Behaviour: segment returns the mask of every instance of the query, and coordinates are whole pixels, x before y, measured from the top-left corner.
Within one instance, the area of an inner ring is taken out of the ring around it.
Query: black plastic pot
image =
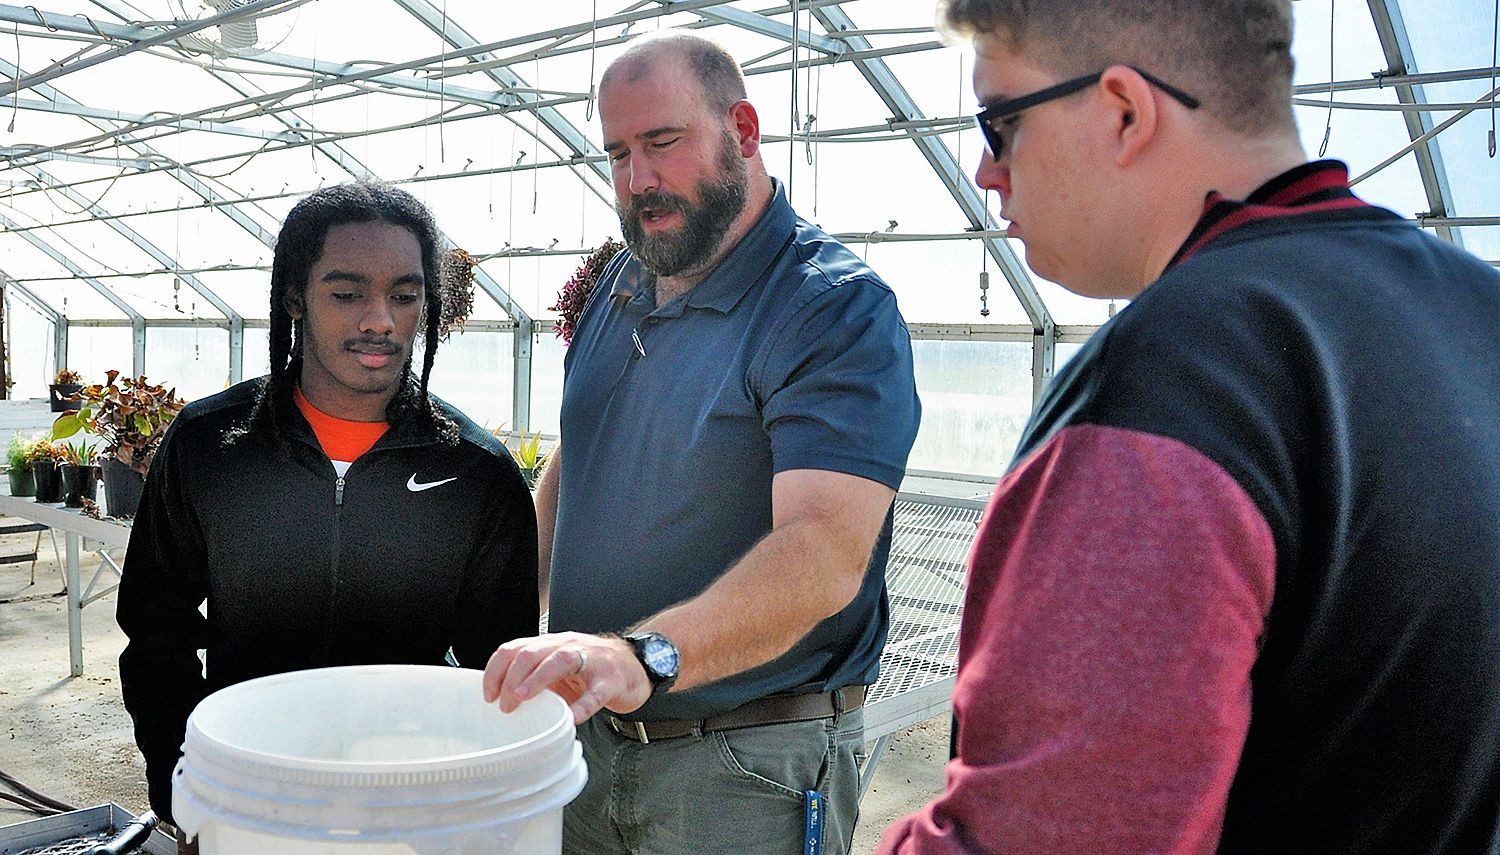
[[[140,500],[144,484],[144,476],[126,464],[111,456],[105,458],[101,464],[102,468],[105,497],[105,511],[111,516],[123,518],[134,516]]]
[[[69,401],[68,399],[75,395],[83,388],[83,384],[50,384],[49,389],[50,408],[52,412],[61,412],[79,408],[79,402]]]
[[[94,500],[97,495],[97,485],[101,475],[101,467],[96,465],[63,464],[60,468],[62,485],[64,494],[63,499],[64,505],[68,507],[82,507],[84,498]]]
[[[36,491],[35,482],[30,465],[25,464],[9,468],[8,472],[10,495],[14,497],[33,497]]]
[[[48,459],[34,462],[32,467],[36,490],[35,498],[38,503],[57,503],[63,500],[62,484],[59,469],[55,461]]]

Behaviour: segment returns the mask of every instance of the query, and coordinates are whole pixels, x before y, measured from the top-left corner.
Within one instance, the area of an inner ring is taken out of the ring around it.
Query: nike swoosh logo
[[[415,472],[408,481],[406,486],[408,490],[414,493],[424,491],[457,480],[456,476],[428,483],[422,483],[418,482]]]

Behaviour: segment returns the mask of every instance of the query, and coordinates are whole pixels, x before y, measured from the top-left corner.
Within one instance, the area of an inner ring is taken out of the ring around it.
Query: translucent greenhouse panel
[[[244,318],[269,319],[269,302],[270,274],[268,258],[265,270],[251,270],[216,271],[199,274],[198,278],[211,290]],[[185,287],[178,301],[186,309],[187,305],[181,301],[189,294]],[[202,298],[197,298],[200,306],[203,302]]]
[[[130,226],[177,263],[172,269],[199,271],[212,268],[269,265],[272,251],[258,239],[232,220],[219,206],[210,207],[200,197],[193,195],[180,210],[170,202],[153,204],[153,213],[129,218]],[[241,207],[255,222],[274,235],[278,224],[273,218],[250,207]],[[161,267],[156,262],[150,261],[152,267]]]
[[[555,304],[558,291],[582,262],[582,256],[569,254],[561,256],[528,256],[495,258],[483,263],[482,268],[534,318],[556,316],[547,308]],[[503,319],[507,316],[486,297],[476,295],[474,318]]]
[[[550,333],[540,333],[535,337],[532,358],[531,430],[557,436],[560,429],[560,411],[564,374],[563,365],[566,354],[566,347],[560,338]]]
[[[34,272],[34,276],[17,275],[12,277],[20,281],[39,298],[60,314],[73,318],[96,319],[121,319],[125,316],[100,293],[85,282],[72,278],[70,272],[55,266],[49,271],[44,267]],[[27,244],[0,244],[4,249],[4,260],[0,262],[0,270],[9,274],[12,262],[35,251]],[[43,264],[52,263],[43,257]]]
[[[1496,216],[1500,212],[1500,160],[1489,157],[1488,138],[1493,118],[1489,108],[1468,113],[1434,138],[1448,178],[1450,216]],[[1490,78],[1454,82],[1424,87],[1427,97],[1436,103],[1469,103],[1488,94],[1491,89]],[[1483,229],[1466,228],[1461,231],[1465,247],[1487,259],[1496,259],[1493,238],[1486,241]],[[1434,123],[1444,121],[1455,115],[1454,110],[1433,114]],[[1478,239],[1472,244],[1470,238]]]
[[[1032,409],[1031,348],[1028,343],[949,341],[913,341],[917,385],[922,405],[921,427],[908,464],[908,469],[997,476],[1007,468]]]
[[[1494,266],[1500,266],[1500,226],[1486,226],[1482,227],[1467,227],[1457,230],[1462,244],[1467,250]]]
[[[247,380],[269,374],[269,329],[261,327],[247,327],[244,332],[244,343],[242,355],[242,377]]]
[[[439,36],[419,24],[408,14],[393,3],[367,0],[324,0],[300,6],[294,10],[270,19],[279,28],[274,32],[283,35],[275,50],[280,53],[340,62],[367,62],[376,57],[392,61],[422,58],[442,52]]]
[[[1294,2],[1294,84],[1299,86],[1338,80],[1367,79],[1373,69],[1383,69],[1387,65],[1367,4],[1335,4]],[[1326,107],[1296,106],[1294,110],[1304,149],[1309,158],[1317,158],[1327,129],[1329,143],[1325,157],[1342,159],[1350,165],[1351,180],[1410,143],[1400,112],[1334,108],[1331,115]],[[1427,207],[1414,157],[1408,156],[1358,184],[1355,191],[1365,199],[1408,216]],[[1335,93],[1334,102],[1394,104],[1398,101],[1393,89]],[[1303,100],[1326,102],[1328,94],[1312,92],[1296,96]],[[1334,28],[1332,74],[1330,78],[1330,27]],[[1330,20],[1330,9],[1337,18]]]
[[[989,316],[981,316],[980,286],[983,247],[979,241],[933,241],[866,245],[852,241],[848,248],[864,257],[869,265],[895,292],[904,318],[911,323],[1028,324],[1026,315],[993,261],[989,261],[990,281],[988,292]]]
[[[468,331],[463,333],[455,333],[439,345],[429,383],[430,391],[461,411],[477,424],[491,430],[510,425],[513,396],[513,334],[509,332],[490,332]]]
[[[84,383],[104,383],[108,370],[116,370],[125,375],[132,374],[132,330],[127,327],[89,327],[76,325],[70,326],[68,333],[68,355],[66,367],[81,374]]]
[[[86,273],[94,275],[109,273],[137,273],[151,269],[155,264],[138,246],[101,222],[74,222],[74,223],[40,231],[38,235],[61,251]]]
[[[27,300],[7,291],[5,310],[5,335],[7,367],[13,385],[9,391],[9,398],[48,398],[48,386],[55,372],[54,361],[55,342],[53,325],[47,317],[37,311]]]
[[[225,317],[204,297],[172,275],[160,274],[144,277],[117,277],[105,280],[113,292],[132,305],[146,319],[197,319],[220,320]]]
[[[176,388],[179,396],[187,400],[196,400],[224,390],[228,385],[228,331],[215,328],[148,327],[146,337],[146,360],[145,373],[152,382]]]
[[[58,88],[77,100],[96,107],[116,109],[129,113],[143,114],[163,110],[162,93],[171,93],[171,101],[167,109],[174,113],[188,113],[239,99],[239,96],[208,74],[174,59],[140,50],[122,58],[72,72],[57,83]],[[148,140],[164,131],[150,129],[131,133],[135,139]],[[96,7],[89,14],[102,20],[119,21],[101,13]]]
[[[433,4],[441,9],[445,8],[450,19],[463,27],[469,34],[482,43],[506,40],[522,34],[575,26],[589,20],[591,5],[577,2],[560,3],[517,4],[503,15],[496,14],[493,0],[447,0]],[[618,24],[598,32],[601,39],[617,35],[623,26]],[[600,17],[612,16],[619,10],[606,4],[599,4],[598,10]],[[653,22],[645,21],[635,25],[634,32],[654,28]],[[508,56],[521,48],[499,50],[497,55]],[[580,38],[586,44],[589,37],[586,31]]]
[[[977,99],[973,90],[973,51],[968,45],[887,56],[884,60],[922,110],[923,115],[930,119],[956,119],[969,126],[972,115],[978,111]],[[936,41],[936,35],[925,36],[905,35],[896,44],[909,44]],[[977,159],[978,149],[967,151],[965,160],[972,163]],[[881,39],[872,37],[871,41],[879,45],[893,43],[890,38]],[[943,138],[953,150],[953,134],[945,134]],[[864,11],[855,6],[851,8],[851,14]]]
[[[419,195],[435,214],[440,228],[457,244],[480,258],[510,248],[547,250],[589,250],[610,237],[618,237],[618,220],[613,210],[587,187],[569,168],[553,168],[534,172],[444,180],[405,188]],[[534,303],[523,301],[528,311],[533,311]]]

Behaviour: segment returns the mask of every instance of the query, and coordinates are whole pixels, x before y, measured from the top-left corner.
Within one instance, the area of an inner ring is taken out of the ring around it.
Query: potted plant
[[[510,453],[520,469],[521,473],[529,488],[534,489],[541,472],[546,463],[548,455],[540,450],[540,443],[541,435],[539,431],[528,439],[524,431],[520,435],[518,446],[514,449],[510,449]]]
[[[68,507],[84,507],[83,499],[94,500],[97,495],[97,484],[102,476],[101,469],[97,462],[96,444],[81,441],[64,445],[64,461],[60,468],[64,505]]]
[[[34,497],[36,492],[35,481],[27,454],[32,439],[18,432],[10,440],[7,450],[7,471],[11,496],[17,497]]]
[[[49,388],[49,396],[52,412],[63,412],[73,407],[74,401],[73,396],[77,394],[82,387],[80,373],[63,368],[57,371],[53,381]]]
[[[61,502],[63,499],[61,467],[66,451],[62,446],[39,437],[31,446],[31,478],[36,481],[36,501],[41,502]]]
[[[111,515],[119,517],[133,516],[139,500],[144,478],[167,427],[186,403],[171,389],[150,382],[144,377],[121,377],[118,371],[110,370],[105,384],[86,385],[77,394],[83,408],[65,413],[55,421],[52,434],[53,439],[63,439],[85,429],[101,439],[107,509]]]

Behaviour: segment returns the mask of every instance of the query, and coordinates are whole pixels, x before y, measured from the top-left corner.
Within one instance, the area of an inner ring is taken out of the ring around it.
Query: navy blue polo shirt
[[[610,263],[581,318],[566,358],[561,420],[562,467],[553,556],[550,629],[588,632],[618,631],[706,589],[772,529],[771,481],[777,472],[807,468],[842,472],[898,488],[920,420],[909,335],[892,291],[854,253],[796,215],[777,182],[773,201],[741,243],[695,288],[660,307],[655,306],[654,279],[626,250]],[[859,592],[844,610],[823,622],[781,658],[707,687],[655,697],[632,718],[701,719],[771,693],[821,691],[874,682],[889,620],[883,577],[889,546],[889,516]],[[826,572],[809,563],[806,573]]]

